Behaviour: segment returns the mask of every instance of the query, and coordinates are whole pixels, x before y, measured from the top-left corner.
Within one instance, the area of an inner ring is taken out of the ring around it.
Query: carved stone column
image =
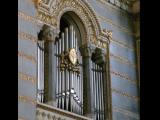
[[[84,102],[83,103],[83,107],[84,115],[86,116],[94,119],[95,118],[94,111],[94,98],[93,94],[91,81],[93,76],[92,77],[91,70],[91,47],[87,45],[83,45],[80,49],[82,53],[83,59],[83,63],[84,67],[83,68],[84,77],[83,81],[84,79],[83,86],[84,94],[83,98]]]
[[[53,66],[57,64],[55,62],[54,64],[56,57],[55,59],[54,50],[54,42],[56,38],[57,34],[56,30],[50,29],[52,28],[46,25],[43,25],[42,29],[39,34],[39,36],[38,34],[39,40],[44,40],[45,42],[44,60],[44,65],[45,63],[44,70],[44,85],[45,83],[44,88],[44,102],[47,102],[49,104],[54,105],[54,101],[56,100],[56,89],[55,84],[56,86],[55,79],[55,74],[56,74],[54,69],[56,68]]]
[[[112,120],[112,98],[111,89],[111,85],[110,70],[110,58],[109,43],[110,43],[108,40],[107,44],[106,53],[104,56],[105,56],[105,64],[103,68],[104,70],[104,76],[103,74],[104,80],[104,109],[105,115],[104,113],[105,117],[105,120]]]

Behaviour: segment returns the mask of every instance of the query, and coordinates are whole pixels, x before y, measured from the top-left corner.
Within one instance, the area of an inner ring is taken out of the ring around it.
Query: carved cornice
[[[101,30],[99,22],[94,11],[88,3],[84,0],[83,1],[81,0],[50,0],[53,2],[48,2],[48,4],[45,4],[44,1],[41,1],[39,5],[38,10],[37,18],[47,24],[49,24],[58,29],[59,29],[60,25],[60,19],[63,14],[68,11],[71,11],[77,14],[81,20],[85,28],[86,32],[84,43],[89,41],[97,46],[98,45],[101,47],[106,48],[106,43],[101,41],[103,40],[107,41],[109,40],[110,32],[107,32],[105,33]],[[99,42],[101,44],[96,44]],[[98,42],[95,42],[96,41]]]
[[[115,88],[112,88],[112,92],[114,92],[122,96],[124,96],[130,99],[137,101],[139,101],[139,97],[131,95],[130,95],[127,93],[122,91]]]
[[[37,81],[36,77],[34,77],[30,75],[24,74],[26,73],[18,72],[18,78],[21,80],[23,80],[32,82],[33,85],[37,84],[36,83],[36,79]]]
[[[36,100],[28,96],[20,95],[18,95],[18,100],[22,102],[27,103],[34,105],[36,105]]]
[[[34,36],[30,34],[20,31],[18,31],[18,38],[21,39],[28,40],[32,42],[37,43],[37,37]]]
[[[32,56],[31,55],[27,55],[27,54],[20,51],[18,51],[18,56],[19,56],[25,59],[29,60],[33,63],[36,64],[37,63],[36,59]]]

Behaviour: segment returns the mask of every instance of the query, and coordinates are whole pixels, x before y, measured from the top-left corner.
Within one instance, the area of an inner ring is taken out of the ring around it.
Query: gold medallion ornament
[[[73,48],[71,48],[69,52],[69,59],[70,61],[74,66],[77,62],[77,57],[76,50]]]

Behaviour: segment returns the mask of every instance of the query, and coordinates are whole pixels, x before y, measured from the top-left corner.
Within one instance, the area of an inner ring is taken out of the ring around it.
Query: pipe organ
[[[55,42],[55,46],[56,66],[55,70],[56,72],[56,103],[57,107],[62,109],[66,110],[79,114],[83,114],[83,77],[82,58],[81,54],[79,50],[78,39],[77,34],[72,24],[70,26],[65,28],[60,32],[59,37]]]
[[[54,42],[50,42],[46,40],[44,36],[46,35],[45,31],[40,32],[39,39],[37,43],[38,47],[38,93],[37,97],[39,102],[50,102],[48,98],[47,94],[47,90],[49,86],[51,87],[49,92],[52,98],[51,102],[54,101],[54,104],[51,104],[59,108],[65,110],[82,115],[87,113],[89,111],[83,111],[83,95],[88,95],[92,98],[87,98],[86,103],[91,101],[91,107],[92,107],[91,111],[94,115],[96,120],[105,120],[104,111],[104,90],[103,92],[104,86],[104,69],[103,65],[105,64],[102,51],[100,48],[95,48],[95,52],[91,51],[91,56],[87,56],[86,60],[85,51],[86,47],[80,46],[80,39],[81,41],[80,33],[77,29],[75,25],[68,24],[60,28],[62,32],[59,33],[59,37],[56,38]],[[85,91],[83,94],[83,85],[88,88],[89,92]],[[87,80],[87,84],[83,84],[83,80]],[[84,55],[84,63],[82,59],[82,55]],[[84,77],[83,79],[83,70],[85,70]],[[49,71],[49,66],[51,66],[51,71]],[[53,76],[49,79],[48,75]],[[86,77],[91,75],[93,77]],[[88,66],[88,62],[85,61],[90,61]],[[55,59],[49,59],[53,57]],[[87,66],[83,67],[83,64]],[[43,35],[41,39],[41,34]],[[81,47],[81,52],[80,50]]]
[[[92,79],[92,83],[91,81],[92,85],[92,88],[94,95],[93,94],[94,98],[94,109],[96,120],[104,120],[104,107],[103,92],[103,67],[99,65],[92,61],[91,63],[92,65],[92,77],[93,75]]]
[[[38,93],[37,97],[39,102],[44,102],[44,41],[38,41],[37,45],[38,47],[38,52],[37,50],[38,54]]]

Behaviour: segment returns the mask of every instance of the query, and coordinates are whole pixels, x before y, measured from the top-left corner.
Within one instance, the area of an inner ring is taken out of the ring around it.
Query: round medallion
[[[73,47],[72,50],[71,48],[69,52],[69,56],[70,62],[74,65],[75,65],[77,61],[77,56],[76,51]]]

